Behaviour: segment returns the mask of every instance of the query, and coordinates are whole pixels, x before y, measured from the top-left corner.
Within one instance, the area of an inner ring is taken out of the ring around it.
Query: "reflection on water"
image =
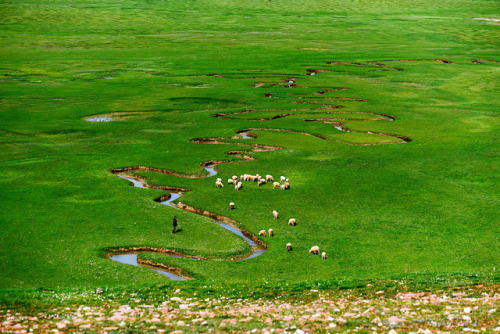
[[[239,230],[228,224],[215,221],[215,223],[242,238],[252,249],[252,253],[246,257],[236,261],[240,261],[254,258],[266,252],[266,249],[257,244],[251,239],[246,236]],[[110,259],[117,262],[137,266],[142,266],[137,261],[137,252],[130,252],[132,253],[115,255],[111,256]],[[164,270],[149,268],[173,280],[185,280],[187,279]],[[181,194],[172,192],[169,199],[160,203],[178,209],[181,209],[171,204],[172,202],[179,198]],[[124,175],[118,174],[119,177],[126,179],[133,183],[133,186],[140,188],[147,188],[142,182]],[[212,165],[203,166],[208,173],[209,173],[208,178],[217,174],[217,172]],[[181,257],[183,256],[167,254],[167,256],[176,257]]]
[[[137,261],[137,253],[131,253],[129,254],[125,254],[115,255],[109,258],[112,260],[121,263],[137,266],[141,266]],[[149,268],[154,271],[168,277],[172,280],[180,281],[183,280],[187,280],[186,278],[179,276],[164,270]]]

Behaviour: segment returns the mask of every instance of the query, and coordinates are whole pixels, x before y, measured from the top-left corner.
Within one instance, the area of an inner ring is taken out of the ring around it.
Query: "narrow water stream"
[[[228,224],[217,221],[213,221],[217,224],[240,237],[252,248],[252,252],[247,257],[236,260],[237,261],[241,261],[254,258],[264,253],[266,249],[257,244],[252,240],[244,235],[241,231]],[[129,253],[125,253],[114,255],[108,258],[114,261],[135,266],[142,266],[137,261],[138,252],[131,252]],[[167,271],[143,266],[157,272],[173,280],[187,280],[186,278]],[[160,203],[177,209],[182,210],[171,203],[180,197],[182,193],[174,193],[172,192],[169,199]],[[147,188],[142,182],[121,174],[116,174],[120,177],[132,182],[134,187],[143,188]],[[209,173],[207,177],[215,176],[217,172],[212,165],[203,166],[208,173]],[[183,257],[175,255],[167,254],[165,256],[178,257]]]

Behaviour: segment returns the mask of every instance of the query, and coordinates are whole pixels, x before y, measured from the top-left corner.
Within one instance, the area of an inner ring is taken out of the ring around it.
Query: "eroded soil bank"
[[[215,223],[240,237],[251,247],[251,251],[247,254],[243,256],[235,258],[214,259],[198,256],[192,256],[188,254],[179,253],[174,250],[163,248],[144,247],[112,248],[108,249],[107,257],[112,260],[121,263],[136,266],[142,266],[153,270],[173,280],[188,280],[192,279],[182,269],[139,259],[137,254],[144,252],[155,252],[165,254],[166,256],[187,258],[199,260],[210,260],[241,261],[256,257],[263,254],[267,249],[267,245],[261,241],[254,235],[247,231],[241,230],[237,227],[237,222],[227,217],[219,215],[187,205],[180,203],[172,203],[181,196],[182,192],[189,191],[185,189],[176,189],[172,187],[163,187],[164,190],[172,189],[177,192],[168,192],[155,200],[165,205],[200,215],[215,219]],[[127,168],[123,168],[116,170],[111,170],[120,177],[126,179],[131,182],[134,187],[145,188],[154,188],[138,177],[133,177],[122,174],[118,174],[118,171],[134,170]],[[218,175],[213,164],[202,164],[204,168],[208,173],[207,177]],[[161,172],[172,175],[169,171],[161,170]],[[147,167],[141,166],[137,169],[147,169]],[[188,178],[191,176],[179,176],[175,176]]]

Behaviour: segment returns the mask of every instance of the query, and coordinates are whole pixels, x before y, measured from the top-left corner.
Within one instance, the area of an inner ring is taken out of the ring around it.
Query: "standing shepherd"
[[[173,232],[171,232],[175,234],[176,233],[176,229],[178,225],[177,218],[178,217],[174,216],[173,221]]]

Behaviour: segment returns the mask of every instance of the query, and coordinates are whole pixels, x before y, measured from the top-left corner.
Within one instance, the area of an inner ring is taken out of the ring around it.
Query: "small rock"
[[[406,320],[404,319],[398,318],[397,316],[393,316],[391,317],[387,320],[391,323],[394,323],[403,322]]]

